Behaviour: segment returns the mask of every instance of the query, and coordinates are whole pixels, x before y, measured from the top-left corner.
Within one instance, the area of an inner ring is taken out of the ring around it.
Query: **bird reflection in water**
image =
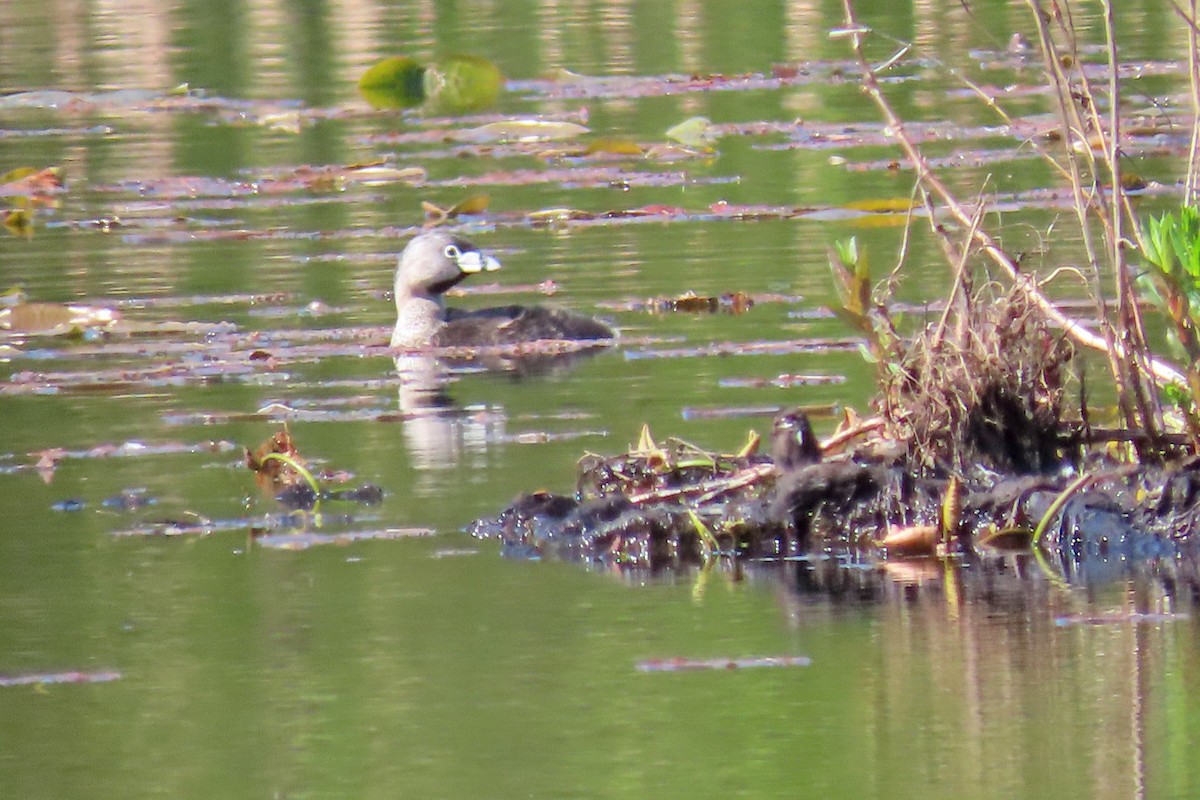
[[[427,352],[406,353],[395,357],[395,366],[400,382],[398,396],[406,446],[414,467],[419,470],[441,470],[461,465],[485,467],[488,446],[506,440],[507,417],[503,407],[479,405],[458,406],[448,389],[457,376],[479,372],[502,373],[519,382],[534,382],[571,369],[581,361],[600,352],[604,348],[592,346],[554,354],[496,355],[485,359],[454,357]]]
[[[504,438],[505,418],[503,408],[461,409],[452,402],[447,388],[454,375],[469,371],[499,371],[521,379],[566,369],[577,360],[612,345],[617,334],[609,325],[572,311],[551,306],[513,306],[467,311],[446,308],[443,294],[472,274],[500,270],[500,262],[468,241],[439,228],[414,236],[398,259],[394,290],[398,317],[390,343],[406,350],[394,359],[400,379],[399,401],[408,449],[417,470],[453,467],[468,459],[481,465],[489,443]]]

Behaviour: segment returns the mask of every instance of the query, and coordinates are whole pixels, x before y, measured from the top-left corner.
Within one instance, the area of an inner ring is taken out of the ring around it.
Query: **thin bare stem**
[[[956,267],[952,286],[932,340],[934,349],[940,347],[944,338],[945,329],[952,309],[955,305],[955,299],[960,291],[964,291],[965,277],[967,262],[971,252],[971,248],[969,244],[973,240],[981,222],[985,207],[981,193],[978,199],[975,212],[971,221],[971,226],[965,239],[967,243],[961,249]]]
[[[930,167],[901,120],[883,95],[877,80],[863,53],[861,37],[870,31],[858,23],[851,0],[842,0],[847,25],[838,33],[849,39],[863,79],[864,90],[880,110],[924,186],[943,203],[952,217],[965,228],[970,228],[972,216]],[[1120,343],[1099,336],[1077,320],[1068,316],[1044,296],[1030,278],[1021,272],[1017,264],[983,228],[975,230],[974,238],[981,250],[1008,275],[1026,296],[1052,323],[1061,327],[1079,344],[1105,352],[1115,352],[1124,358],[1124,349]],[[1174,367],[1158,358],[1151,358],[1147,366],[1159,380],[1186,385],[1183,375]]]
[[[1190,95],[1193,117],[1184,200],[1185,204],[1195,205],[1200,187],[1200,29],[1197,25],[1197,0],[1190,0],[1190,11],[1185,11],[1176,0],[1171,0],[1173,10],[1188,25],[1188,52]]]
[[[1010,116],[987,92],[956,69],[949,69],[949,74],[969,89],[1008,126],[1014,130],[1019,126]],[[1064,179],[1070,179],[1070,175],[1067,169],[1033,138],[1024,140]]]

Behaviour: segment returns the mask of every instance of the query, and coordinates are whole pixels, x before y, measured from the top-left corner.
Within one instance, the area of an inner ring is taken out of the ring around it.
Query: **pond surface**
[[[848,330],[823,310],[834,299],[827,248],[855,235],[881,277],[897,260],[913,180],[855,82],[847,42],[826,35],[841,24],[840,3],[651,3],[359,4],[196,2],[56,5],[18,0],[0,7],[0,169],[60,167],[67,188],[35,211],[31,236],[0,234],[0,289],[19,285],[29,301],[112,308],[122,319],[102,336],[11,335],[0,349],[0,797],[1193,797],[1200,793],[1200,615],[1170,563],[1134,574],[1112,563],[1071,579],[1028,558],[999,562],[981,575],[932,562],[824,565],[819,586],[805,564],[755,563],[658,574],[500,557],[496,543],[469,538],[460,529],[530,490],[572,491],[580,455],[625,451],[642,429],[732,453],[784,406],[806,405],[826,435],[843,405],[867,412],[875,375]],[[1007,49],[1012,32],[1033,33],[1023,4],[944,1],[897,9],[891,1],[860,4],[864,21],[918,47],[890,73],[888,89],[967,198],[985,185],[1004,214],[988,219],[1033,268],[1081,262],[1062,184],[949,73],[956,68],[1010,101],[1009,111],[1034,128],[1052,124],[1036,64]],[[611,320],[623,332],[620,346],[546,375],[456,369],[442,414],[406,408],[388,340],[395,255],[426,220],[422,200],[444,207],[487,193],[487,209],[451,223],[504,261],[504,270],[464,286],[458,306],[546,300]],[[371,111],[354,84],[378,58],[405,53],[425,63],[456,52],[492,58],[510,81],[496,108],[468,115]],[[1122,55],[1141,68],[1129,106],[1178,113],[1186,99],[1184,28],[1160,3],[1121,3]],[[257,487],[243,457],[286,424],[304,457],[347,487],[379,486],[382,503],[325,503],[316,515],[289,514]],[[1151,210],[1177,201],[1184,134],[1165,128],[1129,147]],[[897,298],[919,310],[950,285],[938,245],[916,221]],[[590,129],[563,143],[491,141],[484,125],[535,116]],[[741,291],[757,301],[743,313],[651,312],[646,305],[690,291],[706,297]],[[672,143],[665,131],[696,115],[713,121],[709,142]],[[594,148],[599,138],[638,143],[642,156]],[[1089,42],[1101,35],[1094,18],[1079,17]],[[884,61],[894,45],[877,40],[871,57]]]

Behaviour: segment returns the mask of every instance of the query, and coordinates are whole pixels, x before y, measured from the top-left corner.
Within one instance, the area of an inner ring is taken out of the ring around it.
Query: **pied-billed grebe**
[[[780,474],[821,461],[822,455],[820,444],[805,413],[799,408],[780,410],[774,421],[772,435],[772,454],[776,469]]]
[[[437,347],[480,347],[515,344],[540,340],[595,341],[613,340],[616,336],[612,328],[592,318],[563,309],[543,306],[507,306],[471,311],[450,310],[445,307],[442,295],[471,274],[499,270],[500,262],[481,251],[469,241],[442,230],[433,230],[419,234],[411,240],[400,255],[394,286],[397,319],[391,340],[392,347],[416,348]]]

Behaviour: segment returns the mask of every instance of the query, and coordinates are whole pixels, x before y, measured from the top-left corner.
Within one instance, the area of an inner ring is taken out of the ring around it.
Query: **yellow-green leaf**
[[[666,137],[690,147],[702,147],[715,141],[718,137],[716,128],[711,121],[703,117],[693,117],[671,128],[666,133]]]
[[[547,120],[527,119],[500,121],[486,124],[473,129],[469,133],[469,138],[474,141],[510,141],[527,142],[554,141],[575,138],[590,131],[587,127],[571,122]]]
[[[22,304],[0,309],[0,330],[15,333],[64,334],[80,328],[111,326],[119,317],[117,313],[110,308],[35,302]]]
[[[476,56],[464,55],[452,55],[441,60],[427,70],[423,76],[424,93],[443,110],[457,112],[476,110],[490,106],[494,103],[503,87],[504,79],[498,67],[490,61]]]
[[[589,143],[586,149],[587,154],[607,153],[621,155],[628,155],[639,156],[643,154],[643,149],[638,143],[628,139],[608,138],[602,138]]]

